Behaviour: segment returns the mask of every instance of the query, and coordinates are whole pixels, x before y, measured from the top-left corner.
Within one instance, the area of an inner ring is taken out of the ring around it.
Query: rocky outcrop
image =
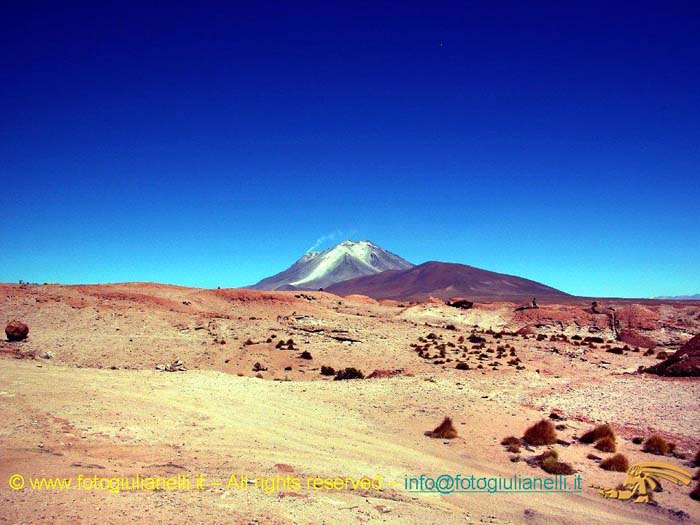
[[[645,372],[664,376],[687,377],[695,377],[700,376],[700,335],[696,335],[675,353],[660,363],[644,370]]]
[[[635,346],[645,348],[652,348],[656,346],[656,343],[650,338],[640,334],[638,332],[628,329],[624,329],[618,333],[617,339],[620,341],[632,346]]]
[[[462,297],[452,297],[445,302],[446,305],[449,306],[462,309],[471,309],[474,303]]]

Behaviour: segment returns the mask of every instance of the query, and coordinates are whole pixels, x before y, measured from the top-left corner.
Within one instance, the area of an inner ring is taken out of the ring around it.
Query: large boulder
[[[660,363],[644,370],[646,372],[659,375],[682,377],[700,376],[700,335],[696,335],[676,352]]]
[[[13,320],[6,326],[5,331],[8,341],[19,341],[23,340],[28,336],[29,330],[28,325],[19,321]]]

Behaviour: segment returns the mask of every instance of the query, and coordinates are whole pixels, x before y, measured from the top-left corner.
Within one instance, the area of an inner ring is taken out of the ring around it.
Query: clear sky
[[[247,285],[285,268],[319,240],[321,249],[348,238],[370,240],[416,263],[432,260],[457,262],[531,278],[575,294],[603,296],[646,296],[700,293],[700,3],[696,2],[350,2],[257,2],[158,7],[120,2],[105,8],[92,3],[5,2],[0,13],[0,281],[85,282],[152,281],[211,287]]]

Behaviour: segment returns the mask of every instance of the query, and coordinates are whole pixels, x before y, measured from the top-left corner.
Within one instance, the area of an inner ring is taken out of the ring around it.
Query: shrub
[[[668,353],[665,351],[659,351],[656,356],[656,359],[660,360],[664,360],[668,358]]]
[[[626,472],[629,467],[629,463],[627,459],[624,455],[618,453],[611,457],[604,460],[600,463],[600,467],[605,470],[617,472]]]
[[[694,462],[696,466],[700,466],[700,451],[699,449],[694,458]]]
[[[328,376],[333,376],[337,373],[333,367],[327,366],[326,367],[325,365],[321,367],[321,375]]]
[[[597,426],[593,429],[583,434],[579,439],[580,442],[588,444],[593,443],[602,438],[610,436],[614,437],[614,433],[612,429],[608,424]]]
[[[664,455],[668,453],[670,449],[669,444],[664,438],[658,435],[652,435],[645,441],[642,450],[645,452],[654,454],[659,455]]]
[[[311,360],[313,359],[311,354],[307,351],[303,351],[299,356],[300,359]]]
[[[600,451],[605,452],[612,453],[616,451],[616,442],[614,436],[605,436],[595,442],[595,448]]]
[[[471,334],[468,338],[468,341],[474,344],[478,344],[485,343],[486,339],[482,337],[475,334]]]
[[[469,370],[470,368],[468,364],[463,362],[458,362],[455,368],[458,370]]]
[[[700,483],[698,483],[694,489],[690,494],[691,498],[697,501],[700,501]]]
[[[363,372],[353,367],[349,367],[342,370],[338,371],[335,376],[334,380],[364,379],[364,375]]]
[[[457,430],[454,428],[453,423],[451,418],[446,416],[438,427],[437,427],[432,431],[427,433],[430,437],[438,439],[455,439],[458,435]]]
[[[556,432],[551,422],[543,419],[526,430],[522,440],[534,446],[555,444],[556,440]]]

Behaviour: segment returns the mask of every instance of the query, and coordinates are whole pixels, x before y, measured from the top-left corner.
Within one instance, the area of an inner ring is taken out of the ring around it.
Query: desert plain
[[[700,381],[696,378],[661,377],[637,371],[660,362],[659,352],[670,354],[700,332],[700,306],[697,302],[600,300],[597,309],[584,299],[518,310],[515,302],[478,302],[470,309],[453,308],[436,299],[419,302],[378,301],[364,296],[342,297],[323,292],[271,292],[231,289],[201,289],[144,283],[101,285],[0,285],[0,321],[20,320],[31,327],[27,340],[0,343],[0,523],[187,523],[286,524],[385,523],[448,524],[597,524],[700,523],[700,504],[688,496],[693,487],[664,482],[650,504],[602,498],[591,484],[614,488],[624,480],[624,473],[602,470],[599,462],[610,455],[576,439],[596,425],[607,423],[615,430],[617,451],[634,463],[661,460],[697,473],[693,460],[700,447]],[[531,459],[551,448],[582,477],[583,490],[574,494],[459,494],[413,493],[404,488],[405,477],[448,474],[547,476]],[[135,491],[10,489],[8,479],[16,473],[28,477],[204,476],[208,484],[200,490],[143,490]],[[382,489],[337,490],[226,488],[231,474],[252,477],[383,477]],[[525,446],[516,454],[500,444],[506,436],[522,436],[526,428],[545,418],[557,426],[557,443],[550,446]],[[644,452],[639,441],[655,434],[676,445],[673,452],[662,457]],[[459,437],[447,440],[425,436],[447,416],[452,418]],[[360,369],[365,379],[337,380],[321,367]]]

